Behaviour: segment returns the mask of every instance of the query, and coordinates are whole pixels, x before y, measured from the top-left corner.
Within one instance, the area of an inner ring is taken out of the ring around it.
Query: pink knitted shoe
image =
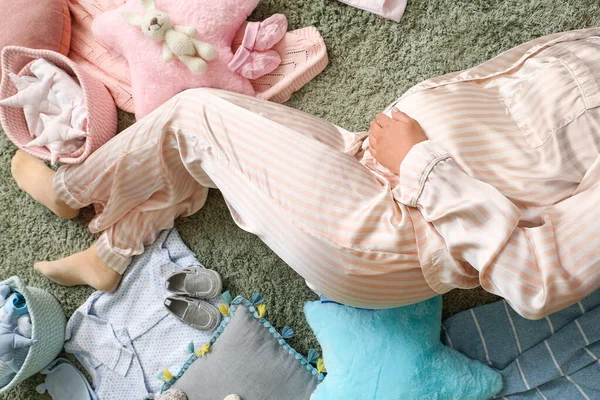
[[[259,23],[258,31],[256,37],[254,48],[256,50],[262,51],[270,49],[283,39],[288,29],[288,21],[286,16],[282,14],[275,14]]]
[[[281,61],[280,54],[273,50],[257,51],[256,50],[249,53],[247,59],[242,66],[235,71],[250,80],[259,78],[275,70],[280,65]]]
[[[283,39],[286,33],[288,24],[285,15],[281,14],[276,14],[261,22],[250,22],[246,24],[243,37],[241,44],[237,49],[232,59],[228,65],[229,69],[249,79],[256,79],[273,71],[280,64],[281,60],[279,53],[270,49],[276,44]],[[239,31],[237,37],[239,40]]]

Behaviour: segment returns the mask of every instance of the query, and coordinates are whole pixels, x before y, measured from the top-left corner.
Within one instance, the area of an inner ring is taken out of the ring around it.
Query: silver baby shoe
[[[220,275],[215,271],[200,267],[189,267],[170,275],[166,282],[166,289],[176,295],[198,298],[214,298],[221,294],[222,286],[222,280]]]
[[[221,314],[217,308],[210,304],[204,301],[181,296],[170,296],[165,299],[164,304],[168,311],[181,321],[196,329],[204,331],[211,331],[215,329],[219,326],[221,318]]]

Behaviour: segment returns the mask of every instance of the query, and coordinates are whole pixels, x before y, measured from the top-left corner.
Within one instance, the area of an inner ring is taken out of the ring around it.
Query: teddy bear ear
[[[126,12],[122,12],[121,14],[127,23],[132,26],[136,27],[140,27],[142,23],[142,16],[134,13]]]
[[[141,3],[142,5],[147,11],[152,10],[156,8],[156,4],[155,0],[141,0]]]

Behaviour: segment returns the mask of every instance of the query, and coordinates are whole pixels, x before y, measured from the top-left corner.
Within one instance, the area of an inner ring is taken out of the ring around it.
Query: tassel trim
[[[225,316],[230,316],[229,305],[225,304],[219,304],[218,308],[222,315],[223,314]]]
[[[272,335],[284,349],[304,366],[317,379],[321,381],[325,378],[326,370],[322,359],[319,359],[319,353],[313,349],[309,350],[309,354],[306,358],[292,348],[285,340],[293,337],[294,333],[292,329],[288,326],[284,327],[280,333],[267,321],[264,318],[267,308],[261,295],[255,292],[251,301],[239,296],[232,300],[229,304],[220,304],[219,309],[225,316],[210,341],[194,352],[186,362],[176,376],[169,373],[172,378],[168,380],[161,379],[165,381],[161,389],[161,393],[167,391],[187,370],[194,361],[210,352],[211,347],[217,340],[229,323],[237,310],[239,305],[243,305]],[[225,301],[228,296],[226,291],[221,297]],[[191,345],[193,350],[193,343],[189,343],[188,347],[188,353]],[[166,377],[165,371],[163,371],[160,377]],[[316,367],[312,365],[316,363]]]

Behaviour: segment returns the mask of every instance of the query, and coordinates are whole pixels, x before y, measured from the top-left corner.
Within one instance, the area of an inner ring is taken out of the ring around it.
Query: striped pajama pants
[[[600,229],[599,186],[600,110],[592,104],[598,96],[595,62],[600,63],[599,30],[592,29],[541,38],[511,50],[473,69],[429,80],[410,90],[394,104],[420,122],[430,140],[412,149],[398,173],[387,171],[370,156],[363,134],[354,134],[299,111],[245,96],[211,89],[197,89],[183,92],[103,146],[80,165],[60,167],[55,179],[55,191],[74,209],[93,204],[97,212],[89,227],[92,232],[103,232],[97,244],[102,260],[122,274],[133,255],[140,254],[162,229],[172,228],[175,217],[191,215],[204,205],[209,187],[221,190],[236,223],[243,229],[256,234],[316,290],[336,301],[357,307],[382,308],[410,304],[456,288],[482,287],[506,298],[518,313],[534,319],[574,303],[600,286]]]
[[[243,229],[257,235],[317,290],[338,301],[358,306],[385,307],[408,303],[435,295],[424,280],[416,250],[414,232],[407,212],[393,200],[389,187],[380,184],[367,169],[345,150],[360,148],[360,137],[300,111],[254,98],[214,89],[196,89],[181,93],[155,111],[120,134],[94,153],[81,165],[60,167],[55,179],[55,189],[71,208],[80,208],[93,203],[97,214],[88,227],[92,233],[103,232],[97,244],[102,259],[119,273],[123,273],[133,255],[143,253],[144,245],[153,242],[160,231],[172,227],[176,217],[193,214],[203,206],[210,188],[218,188],[226,200],[235,222]]]

